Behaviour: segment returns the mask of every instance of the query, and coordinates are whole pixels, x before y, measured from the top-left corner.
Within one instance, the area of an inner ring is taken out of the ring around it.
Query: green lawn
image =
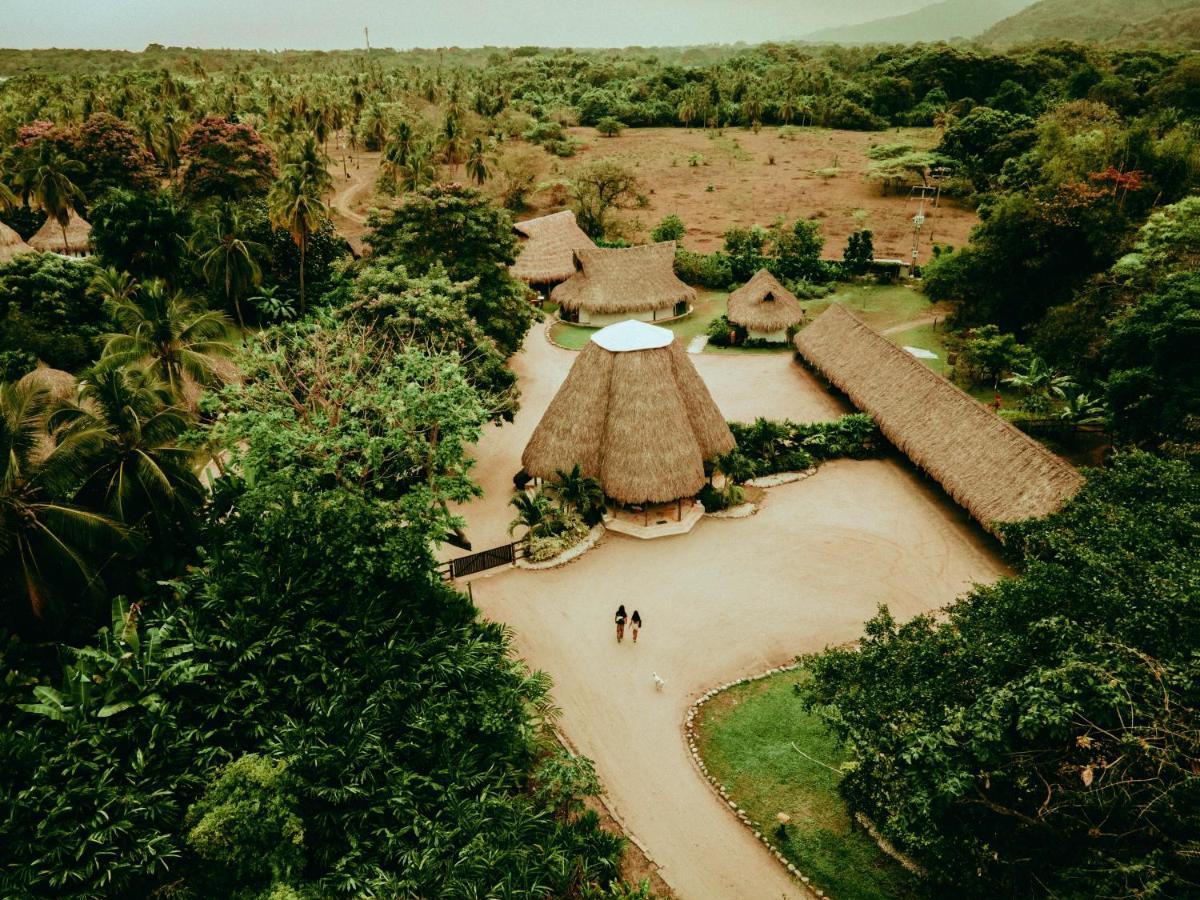
[[[852,825],[836,787],[842,776],[837,770],[846,758],[817,717],[805,713],[792,688],[804,675],[787,672],[729,689],[703,705],[697,724],[698,747],[708,769],[753,820],[762,824],[764,832],[772,834],[775,845],[815,885],[839,900],[875,898],[908,898],[920,896],[911,875],[881,851],[867,835]],[[775,835],[776,816],[781,811],[792,817],[784,840]]]
[[[814,317],[834,302],[841,303],[874,328],[881,331],[892,326],[913,320],[932,312],[934,308],[925,296],[915,287],[904,284],[857,283],[853,284],[841,284],[833,294],[819,300],[804,301],[810,318]]]
[[[661,325],[680,336],[685,345],[698,335],[706,334],[709,323],[715,318],[726,313],[727,292],[700,290],[692,314]],[[584,327],[556,321],[551,327],[551,337],[558,345],[575,350],[582,349],[597,329]]]

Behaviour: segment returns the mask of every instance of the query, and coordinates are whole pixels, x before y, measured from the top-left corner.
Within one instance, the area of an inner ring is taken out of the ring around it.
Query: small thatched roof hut
[[[580,354],[534,432],[521,458],[526,472],[535,477],[553,479],[557,469],[570,470],[577,462],[585,474],[599,479],[606,495],[620,502],[634,504],[666,502],[695,495],[705,483],[704,460],[734,449],[735,441],[725,421],[681,343],[669,330],[630,320],[597,331]]]
[[[798,298],[788,290],[765,268],[755,274],[745,285],[731,293],[728,298],[728,318],[731,323],[743,327],[753,336],[777,334],[798,325],[804,320],[804,313]]]
[[[610,324],[623,317],[650,320],[670,318],[686,313],[696,298],[696,292],[674,274],[675,242],[667,242],[624,248],[578,248],[574,253],[576,273],[552,290],[551,299],[583,323]]]
[[[518,258],[510,270],[513,276],[531,285],[545,285],[556,284],[570,278],[576,271],[574,254],[575,250],[595,247],[592,239],[578,227],[574,213],[568,210],[516,223],[513,227],[523,239]]]
[[[17,232],[4,223],[0,221],[0,264],[6,263],[19,254],[33,251],[31,247],[21,238]]]
[[[66,371],[49,367],[43,364],[39,364],[35,368],[20,378],[17,383],[24,387],[32,387],[44,391],[52,398],[56,400],[65,400],[73,397],[78,382],[75,376]]]
[[[873,417],[886,437],[916,464],[938,481],[950,496],[967,509],[988,530],[995,531],[996,525],[1051,514],[1077,491],[1083,480],[1072,466],[860,321],[841,305],[832,305],[795,337],[795,346],[807,361],[850,398],[857,407]]]
[[[64,243],[63,230],[56,219],[49,216],[44,224],[28,241],[29,246],[35,250],[73,256],[87,255],[90,251],[90,239],[91,225],[81,216],[71,209],[66,229],[66,243]]]

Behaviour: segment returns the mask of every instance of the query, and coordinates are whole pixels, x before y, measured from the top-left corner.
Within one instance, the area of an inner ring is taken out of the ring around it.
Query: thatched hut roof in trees
[[[21,253],[32,252],[32,248],[22,239],[16,231],[0,221],[0,264],[6,263]]]
[[[553,479],[557,470],[569,470],[578,462],[584,474],[598,479],[608,497],[626,504],[661,503],[694,496],[706,482],[703,461],[733,449],[736,443],[725,421],[678,338],[666,329],[630,320],[597,331],[579,355],[534,432],[521,458],[526,472],[535,477]]]
[[[686,315],[697,297],[696,291],[680,280],[674,273],[675,241],[624,248],[589,248],[576,250],[574,254],[576,273],[552,290],[551,299],[560,304],[562,318],[582,324],[609,325],[631,318],[646,321],[660,321]]]
[[[592,239],[578,227],[574,212],[568,210],[516,223],[513,227],[521,238],[519,254],[510,271],[513,276],[531,285],[554,285],[567,279],[576,273],[574,254],[576,250],[595,247]]]
[[[51,252],[69,256],[86,256],[91,252],[90,243],[91,225],[76,212],[71,209],[65,232],[56,219],[49,216],[46,221],[28,241],[29,246],[38,251]]]
[[[727,316],[730,322],[745,329],[751,338],[786,341],[788,329],[798,326],[804,320],[804,313],[799,299],[789,291],[766,269],[761,269],[746,284],[729,295]]]
[[[835,303],[796,336],[795,345],[804,358],[863,411],[872,416],[885,436],[918,466],[938,481],[949,495],[968,510],[987,530],[995,532],[998,525],[1053,513],[1080,488],[1083,479],[1072,466],[862,322],[842,306]]]

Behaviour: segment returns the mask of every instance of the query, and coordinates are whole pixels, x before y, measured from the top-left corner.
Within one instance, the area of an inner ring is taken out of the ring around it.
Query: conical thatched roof
[[[32,248],[22,239],[17,232],[2,222],[0,222],[0,264],[6,263],[20,253],[31,252]]]
[[[66,229],[67,243],[63,243],[63,230],[56,219],[49,217],[43,225],[28,241],[29,246],[36,250],[71,255],[83,254],[90,251],[89,237],[91,230],[91,225],[72,209]]]
[[[599,330],[578,357],[526,446],[522,459],[525,470],[532,476],[553,479],[557,470],[570,470],[577,462],[585,474],[599,479],[607,496],[624,503],[664,502],[695,495],[705,483],[704,460],[733,449],[735,442],[729,428],[679,340],[670,331],[644,323],[628,321]]]
[[[743,286],[730,294],[728,300],[728,319],[732,323],[753,331],[770,333],[782,331],[802,323],[804,314],[799,300],[764,268],[758,272]]]
[[[574,253],[577,271],[572,277],[555,287],[550,298],[566,309],[585,309],[592,313],[610,314],[646,311],[670,307],[680,301],[695,302],[696,291],[677,278],[674,272],[675,242],[667,242],[624,248],[597,248],[577,249]]]
[[[1078,490],[1083,480],[1073,467],[860,321],[842,306],[834,304],[795,337],[795,346],[808,362],[848,396],[857,407],[874,418],[884,435],[916,464],[936,479],[949,494],[992,532],[998,524],[1051,514]]]
[[[524,238],[517,260],[510,270],[514,277],[531,284],[544,284],[562,282],[576,273],[574,250],[595,247],[592,239],[578,227],[574,213],[568,210],[533,219],[515,223],[514,228]]]

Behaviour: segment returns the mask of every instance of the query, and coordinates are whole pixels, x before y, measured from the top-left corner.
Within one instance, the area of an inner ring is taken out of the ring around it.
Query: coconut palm
[[[191,397],[196,385],[210,385],[221,381],[226,368],[221,362],[232,354],[231,321],[221,312],[203,309],[179,292],[171,293],[162,280],[153,280],[127,296],[107,299],[104,303],[120,331],[105,335],[105,345],[97,367],[101,370],[138,365],[147,367],[163,381],[176,399]]]
[[[326,160],[311,135],[296,147],[268,197],[271,220],[273,224],[288,231],[299,250],[300,256],[299,287],[300,311],[303,316],[306,305],[305,270],[307,249],[311,235],[328,219],[328,210],[322,198],[332,189],[332,180],[326,165]]]
[[[42,619],[60,587],[63,594],[79,592],[92,598],[99,593],[99,569],[128,535],[123,527],[108,516],[76,506],[70,499],[74,487],[88,469],[94,448],[82,442],[56,446],[46,431],[46,417],[52,398],[44,387],[26,381],[0,385],[0,587],[3,602],[16,604]]]
[[[189,513],[203,501],[203,490],[193,468],[193,452],[179,445],[180,438],[191,425],[191,418],[179,407],[167,386],[148,370],[113,368],[100,370],[79,384],[75,396],[61,403],[48,417],[48,426],[60,448],[86,447],[89,457],[88,472],[75,499],[89,507],[103,510],[112,518],[127,525],[149,525],[151,533],[163,535],[177,523],[189,521]]]
[[[70,252],[66,229],[73,211],[77,205],[85,202],[84,194],[71,178],[84,172],[82,164],[67,157],[48,140],[42,140],[21,155],[16,176],[17,188],[26,203],[31,202],[60,224],[65,248]]]
[[[261,283],[262,272],[256,257],[266,252],[263,245],[246,237],[241,215],[232,205],[226,205],[202,222],[193,239],[197,254],[197,264],[203,277],[211,286],[221,285],[227,306],[232,304],[240,328],[246,328],[239,300],[250,287]]]
[[[473,141],[466,160],[466,169],[468,176],[481,186],[487,181],[491,174],[487,164],[486,151],[481,137],[476,137]]]

